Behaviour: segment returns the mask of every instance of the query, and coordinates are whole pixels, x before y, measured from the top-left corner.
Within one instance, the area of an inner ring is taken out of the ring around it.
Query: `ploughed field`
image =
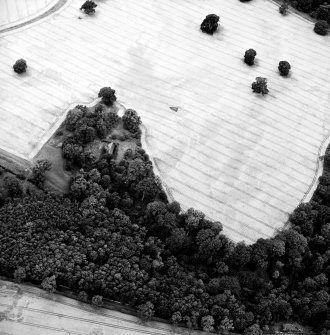
[[[17,23],[27,18],[34,16],[43,11],[50,5],[56,2],[56,0],[0,0],[0,29],[5,26]]]
[[[192,207],[203,211],[210,217],[223,223],[225,232],[234,240],[254,241],[258,238],[270,236],[286,222],[288,215],[300,202],[313,180],[320,145],[328,133],[330,117],[329,108],[330,38],[315,35],[312,23],[292,14],[284,17],[279,14],[277,5],[267,0],[255,0],[245,4],[235,0],[181,0],[142,0],[115,0],[97,1],[96,15],[89,17],[78,11],[83,1],[73,0],[63,10],[44,21],[22,30],[0,35],[0,148],[30,160],[56,129],[70,104],[82,104],[92,101],[101,87],[110,86],[115,89],[118,98],[126,107],[136,109],[147,129],[148,151],[155,159],[162,174],[162,178],[174,196],[185,208]],[[220,16],[220,29],[212,36],[204,34],[198,29],[201,22],[210,12]],[[257,76],[268,77],[269,95],[261,96],[252,93],[251,84]],[[25,58],[28,64],[28,73],[20,77],[12,71],[12,64],[19,58]],[[242,62],[244,51],[250,48],[257,50],[256,64],[251,68]],[[277,67],[280,60],[288,60],[292,68],[289,78],[280,77]],[[179,107],[177,112],[169,108],[174,106]]]
[[[42,335],[109,335],[170,335],[183,334],[182,330],[176,329],[170,325],[157,322],[150,322],[143,324],[139,318],[119,312],[113,309],[94,308],[87,304],[55,294],[51,294],[39,289],[25,285],[19,285],[6,281],[0,280],[0,333],[7,335],[27,334]],[[194,335],[202,335],[207,333],[189,330],[189,334]]]

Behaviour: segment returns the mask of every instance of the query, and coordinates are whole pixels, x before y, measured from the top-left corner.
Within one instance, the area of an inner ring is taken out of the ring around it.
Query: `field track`
[[[55,129],[65,110],[72,102],[92,101],[101,87],[110,86],[116,89],[118,99],[128,107],[136,109],[148,130],[149,149],[174,197],[186,207],[192,207],[204,211],[208,216],[222,222],[226,233],[235,240],[255,241],[259,237],[268,237],[287,220],[288,215],[303,198],[314,178],[320,145],[329,132],[329,107],[330,97],[328,79],[330,75],[328,56],[330,52],[329,37],[322,37],[313,33],[311,24],[295,15],[281,16],[275,4],[265,0],[255,0],[249,3],[242,3],[236,0],[210,1],[187,0],[183,1],[163,0],[156,3],[152,0],[108,0],[98,1],[97,14],[88,18],[78,10],[82,1],[72,0],[65,9],[38,24],[15,31],[0,34],[0,78],[3,85],[0,94],[0,148],[30,160]],[[221,26],[218,33],[210,37],[199,32],[200,21],[209,13],[219,13]],[[250,84],[258,76],[268,77],[270,94],[264,97],[251,94]],[[21,77],[13,74],[12,65],[16,59],[24,57],[28,63],[28,73]],[[288,60],[293,67],[289,79],[278,76],[277,67],[279,60]],[[257,64],[249,68],[242,61],[244,50],[254,48],[257,52]],[[178,112],[172,111],[171,106],[179,107]]]

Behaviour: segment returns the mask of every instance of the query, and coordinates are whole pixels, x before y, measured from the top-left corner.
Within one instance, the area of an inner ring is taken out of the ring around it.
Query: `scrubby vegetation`
[[[154,174],[152,164],[144,150],[140,147],[134,152],[130,151],[120,162],[116,162],[108,153],[104,153],[97,159],[80,165],[80,169],[72,179],[69,193],[64,196],[43,192],[25,192],[15,177],[5,178],[2,192],[5,199],[0,210],[0,273],[19,282],[28,281],[40,285],[51,293],[63,285],[71,288],[80,300],[90,302],[96,306],[101,306],[103,298],[113,299],[135,307],[142,318],[148,320],[154,315],[170,320],[174,324],[185,324],[189,327],[225,333],[231,330],[258,335],[278,321],[295,320],[313,326],[315,330],[327,334],[330,328],[329,297],[330,258],[329,254],[330,242],[330,156],[328,150],[325,156],[325,169],[319,185],[310,203],[300,205],[289,217],[290,226],[268,239],[260,239],[253,245],[231,242],[222,232],[222,223],[209,221],[202,212],[191,209],[183,213],[178,202],[168,202],[159,180]],[[63,154],[72,164],[72,156],[82,163],[85,143],[99,137],[96,126],[101,119],[107,130],[118,120],[100,105],[93,111],[79,105],[68,114],[64,127],[74,133],[63,145]],[[135,111],[126,114],[139,120]],[[139,121],[127,128],[135,131]]]
[[[210,14],[208,15],[207,15],[201,24],[200,28],[204,33],[211,34],[211,35],[217,30],[218,26],[219,19],[220,19],[218,15],[214,14]]]
[[[25,72],[26,72],[27,66],[27,64],[25,60],[24,59],[21,59],[17,60],[13,66],[14,71],[19,74],[21,74]]]

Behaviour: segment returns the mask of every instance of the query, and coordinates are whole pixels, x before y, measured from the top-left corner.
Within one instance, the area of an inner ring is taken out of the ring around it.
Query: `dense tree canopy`
[[[260,239],[252,245],[231,242],[222,232],[222,223],[209,221],[203,213],[193,209],[182,212],[177,202],[169,203],[159,181],[154,174],[152,164],[142,148],[117,163],[108,155],[102,155],[99,159],[75,173],[70,185],[69,193],[65,197],[44,192],[32,193],[26,192],[15,177],[8,175],[3,183],[5,201],[0,204],[0,273],[19,282],[27,281],[40,285],[45,289],[52,292],[64,285],[76,293],[78,299],[100,306],[104,298],[112,299],[135,307],[143,319],[149,319],[154,315],[170,320],[173,324],[183,323],[190,327],[199,327],[207,331],[215,330],[224,333],[233,330],[250,335],[260,335],[262,328],[272,326],[276,321],[296,320],[313,327],[324,334],[330,329],[329,296],[330,259],[330,198],[329,149],[326,153],[324,174],[311,201],[301,205],[289,216],[289,226],[268,239]],[[67,126],[74,131],[80,127],[79,123],[82,117],[93,127],[94,122],[81,107],[68,115]],[[73,154],[79,145],[69,141],[63,154],[69,155],[71,147]]]

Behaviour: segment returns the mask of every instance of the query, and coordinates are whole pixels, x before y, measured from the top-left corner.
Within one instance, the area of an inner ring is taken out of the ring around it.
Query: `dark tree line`
[[[4,193],[7,198],[0,210],[0,274],[19,281],[29,281],[53,292],[60,284],[70,287],[82,301],[89,301],[97,306],[101,305],[103,296],[136,307],[142,318],[149,319],[154,315],[170,320],[175,324],[183,323],[192,328],[200,327],[207,331],[215,330],[225,333],[232,330],[249,334],[259,334],[277,321],[294,320],[313,326],[317,331],[328,334],[330,327],[329,298],[330,256],[330,158],[328,151],[325,156],[325,169],[319,185],[311,201],[300,205],[290,216],[290,228],[284,229],[272,238],[259,240],[252,245],[231,242],[222,232],[222,223],[209,221],[203,213],[193,209],[183,212],[177,202],[169,203],[159,181],[153,173],[153,166],[144,150],[140,147],[135,153],[131,152],[118,164],[106,152],[98,160],[83,168],[71,181],[69,194],[64,197],[43,192],[37,194],[23,191],[14,177],[4,183]],[[82,108],[68,114],[67,125],[74,131],[80,128],[80,117],[90,120]],[[91,123],[96,123],[93,116]]]

